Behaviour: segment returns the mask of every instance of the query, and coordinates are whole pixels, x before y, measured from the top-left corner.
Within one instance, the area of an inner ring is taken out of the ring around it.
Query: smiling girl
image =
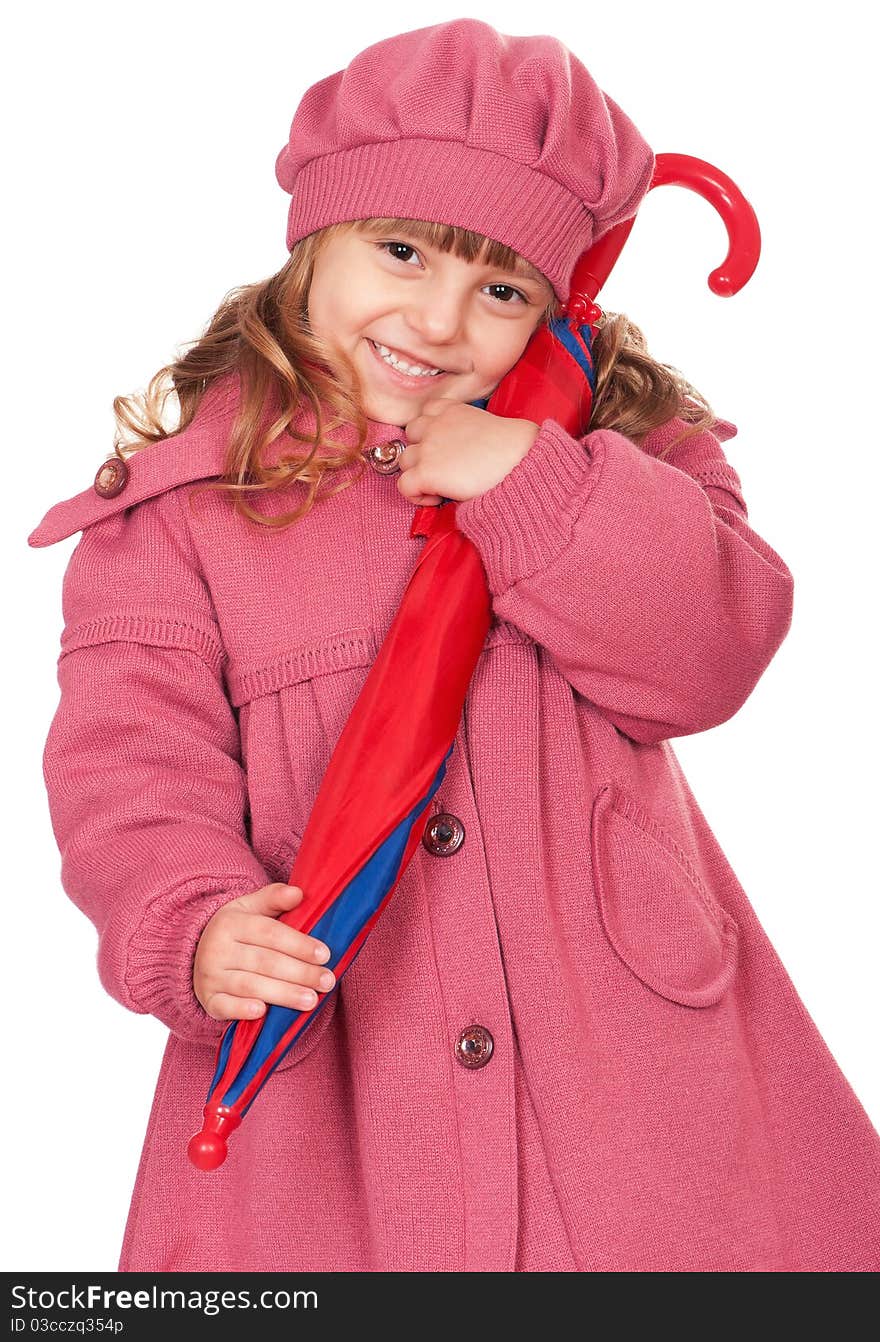
[[[488,240],[477,236],[468,240],[484,248],[480,258],[458,256],[449,249],[451,231],[412,221],[373,219],[327,229],[313,271],[307,304],[310,328],[331,343],[338,366],[351,359],[351,376],[362,379],[362,401],[367,417],[404,426],[409,447],[421,442],[419,416],[444,416],[442,425],[433,426],[444,441],[447,481],[456,499],[464,500],[493,486],[530,448],[539,427],[526,421],[493,418],[489,426],[479,411],[449,421],[449,406],[486,399],[522,354],[537,325],[559,306],[551,285],[539,271],[521,256],[495,258]],[[412,474],[418,455],[411,450],[399,486],[413,504],[438,504],[441,496],[416,490]],[[456,427],[467,440],[458,478],[452,469],[455,444],[450,435]],[[483,436],[479,464],[474,460],[473,429]],[[426,480],[426,456],[420,453],[421,481]],[[439,233],[445,250],[430,238]]]
[[[82,530],[65,575],[59,704],[45,745],[44,771],[65,889],[98,927],[101,982],[128,1009],[155,1014],[170,1029],[120,1255],[120,1271],[857,1271],[878,1267],[878,1137],[807,1013],[686,782],[669,741],[728,721],[753,691],[790,627],[794,579],[782,558],[750,525],[740,479],[721,447],[735,432],[675,370],[652,359],[632,321],[609,313],[592,346],[597,381],[589,430],[574,438],[550,417],[539,423],[486,413],[485,401],[567,297],[575,261],[612,226],[634,215],[651,183],[655,155],[631,121],[557,38],[507,35],[469,18],[382,40],[305,93],[275,167],[289,203],[286,264],[268,280],[232,292],[194,346],[154,376],[144,399],[116,398],[119,427],[134,435],[100,468],[93,487],[51,509],[29,541],[43,546]],[[480,554],[492,603],[492,624],[469,688],[454,752],[416,855],[356,958],[336,981],[329,947],[278,920],[304,893],[286,883],[329,760],[422,551],[409,526],[414,505],[455,500],[455,524]],[[185,1156],[229,1020],[322,1004],[277,1067],[219,1171],[197,1172]],[[175,429],[161,415],[172,389],[181,409]]]

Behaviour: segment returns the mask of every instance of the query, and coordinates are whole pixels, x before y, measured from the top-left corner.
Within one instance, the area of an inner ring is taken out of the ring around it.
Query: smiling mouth
[[[437,373],[421,374],[408,374],[396,367],[380,354],[376,342],[369,338],[365,338],[377,364],[383,368],[396,385],[405,386],[409,388],[423,388],[427,385],[433,385],[450,374],[449,370],[441,370]]]

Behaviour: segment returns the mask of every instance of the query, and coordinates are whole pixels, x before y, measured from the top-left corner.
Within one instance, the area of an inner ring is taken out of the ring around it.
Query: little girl
[[[636,127],[556,38],[503,35],[476,19],[459,19],[381,40],[303,96],[275,171],[290,200],[286,265],[266,282],[232,292],[195,346],[152,379],[143,407],[117,397],[118,422],[136,435],[101,467],[91,488],[51,509],[29,542],[43,546],[82,531],[65,573],[58,704],[43,764],[65,890],[98,927],[101,983],[129,1009],[158,1016],[170,1029],[122,1246],[120,1271],[862,1271],[880,1267],[877,1197],[880,1139],[808,1015],[691,792],[669,742],[730,720],[751,693],[790,628],[793,580],[783,560],[750,526],[739,478],[720,446],[735,433],[675,370],[654,361],[625,315],[607,315],[593,346],[598,381],[589,433],[574,439],[553,420],[504,419],[481,408],[542,323],[561,309],[577,258],[613,225],[634,215],[651,183],[655,157]],[[445,500],[484,563],[494,616],[420,849],[356,959],[336,984],[317,940],[277,920],[303,897],[287,883],[321,779],[425,542],[409,533],[414,506]],[[307,1007],[326,999],[259,1095],[218,1171],[200,1173],[186,1159],[228,1023],[279,1005]],[[180,426],[169,432],[160,415],[171,388],[180,402]]]

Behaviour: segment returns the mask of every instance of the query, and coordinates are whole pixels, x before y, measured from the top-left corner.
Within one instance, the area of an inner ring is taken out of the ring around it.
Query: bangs
[[[519,255],[512,247],[470,229],[436,222],[399,217],[383,217],[356,221],[351,226],[358,232],[368,236],[389,232],[400,231],[445,253],[450,253],[467,262],[477,262],[545,283],[549,283],[539,270]]]

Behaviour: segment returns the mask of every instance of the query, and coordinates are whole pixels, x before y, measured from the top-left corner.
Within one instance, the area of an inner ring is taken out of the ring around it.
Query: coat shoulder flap
[[[222,475],[224,467],[225,445],[224,435],[217,432],[217,424],[192,424],[185,430],[138,450],[124,459],[113,455],[102,464],[90,486],[72,497],[53,505],[27,539],[31,547],[48,546],[145,500],[184,484]]]
[[[736,436],[738,431],[735,423],[716,417],[710,429],[694,434],[691,430],[692,426],[681,417],[676,416],[649,432],[641,443],[644,450],[655,456],[662,456],[667,463],[684,472],[703,486],[725,491],[735,500],[743,514],[748,515],[739,474],[727,458],[721,444]]]

